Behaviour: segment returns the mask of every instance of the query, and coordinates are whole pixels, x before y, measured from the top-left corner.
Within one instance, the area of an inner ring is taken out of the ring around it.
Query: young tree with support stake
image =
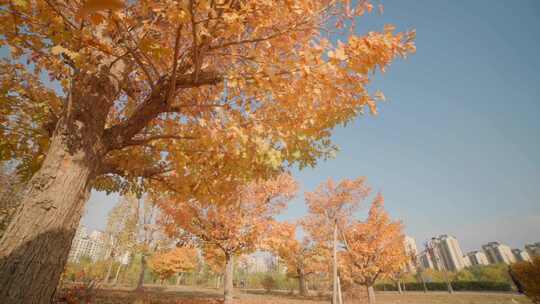
[[[139,216],[137,213],[137,202],[127,195],[120,200],[120,202],[109,212],[105,231],[106,239],[106,251],[109,255],[110,262],[107,273],[104,279],[104,283],[108,283],[112,274],[112,271],[114,260],[125,254],[133,251],[137,242],[137,225],[139,220]],[[115,278],[115,282],[117,281],[118,273],[121,266],[119,266]]]
[[[169,232],[175,235],[175,227],[182,233],[187,233],[196,238],[203,246],[209,246],[211,250],[221,251],[225,260],[224,285],[224,300],[226,304],[233,303],[233,289],[234,257],[244,253],[249,253],[255,250],[260,243],[270,232],[274,216],[283,210],[290,199],[294,198],[297,188],[297,184],[289,174],[283,174],[271,180],[250,183],[246,185],[240,185],[235,193],[228,193],[229,201],[219,205],[195,201],[183,201],[171,193],[171,197],[161,202],[160,206],[167,215],[171,217],[173,222]]]
[[[401,223],[397,221],[392,221],[383,207],[383,197],[379,194],[373,202],[369,211],[368,217],[365,222],[357,221],[352,224],[345,229],[343,235],[343,241],[345,249],[341,255],[341,270],[347,280],[366,287],[368,295],[368,300],[370,304],[375,304],[375,294],[373,286],[378,278],[385,275],[389,275],[397,269],[403,266],[407,259],[403,244],[404,236],[402,230],[403,228]]]
[[[376,101],[385,97],[381,94],[369,95],[366,87],[374,70],[384,71],[394,58],[414,52],[414,33],[395,33],[392,26],[364,35],[354,35],[354,27],[361,15],[373,8],[368,1],[329,0],[273,1],[202,0],[78,1],[52,0],[1,1],[0,20],[0,44],[10,49],[9,56],[0,61],[1,129],[0,155],[32,165],[23,167],[30,177],[19,209],[0,241],[0,303],[47,302],[51,299],[68,256],[69,248],[91,190],[124,191],[143,177],[145,188],[171,187],[191,198],[209,202],[210,193],[242,181],[275,176],[288,164],[314,165],[317,159],[330,156],[334,150],[330,138],[332,129],[368,111],[376,113]],[[57,86],[54,90],[40,80],[42,75],[48,76]],[[343,42],[335,43],[330,34],[343,34]],[[216,177],[216,167],[223,173]]]
[[[370,190],[365,184],[365,177],[360,177],[353,180],[345,179],[336,184],[332,179],[322,184],[313,192],[306,192],[305,197],[308,208],[308,215],[305,221],[306,227],[315,238],[322,242],[330,243],[332,250],[332,282],[333,286],[332,297],[332,304],[338,304],[339,299],[338,256],[338,243],[341,239],[340,234],[340,229],[347,227],[352,219],[353,213],[358,210],[360,204],[367,196]]]
[[[308,292],[306,279],[311,275],[322,272],[326,269],[327,264],[324,262],[329,259],[326,255],[326,250],[316,247],[313,241],[306,236],[302,241],[296,240],[296,224],[286,223],[281,223],[277,222],[272,227],[272,231],[269,237],[264,240],[263,248],[273,252],[282,259],[285,263],[289,277],[297,278],[299,286],[299,294],[302,296],[307,296]]]

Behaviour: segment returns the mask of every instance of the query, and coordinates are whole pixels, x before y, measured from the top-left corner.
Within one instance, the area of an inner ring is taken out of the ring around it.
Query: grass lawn
[[[190,286],[168,287],[151,286],[147,288],[144,293],[138,293],[126,288],[106,289],[96,290],[91,303],[110,304],[205,304],[218,304],[222,302],[220,290],[199,288]],[[402,295],[392,292],[380,292],[376,294],[378,304],[515,304],[519,303],[532,304],[526,297],[517,294],[499,293],[457,292],[451,295],[443,292],[432,292],[425,294],[421,292],[409,292]],[[317,297],[300,297],[283,293],[274,293],[268,294],[261,291],[236,291],[235,302],[239,304],[270,304],[329,303],[329,299]],[[344,300],[345,304],[368,303],[363,296],[349,297]]]

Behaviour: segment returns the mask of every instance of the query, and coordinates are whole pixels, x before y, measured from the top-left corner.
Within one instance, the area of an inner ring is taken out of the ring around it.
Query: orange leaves
[[[173,275],[178,273],[185,272],[195,269],[197,265],[197,252],[195,248],[185,247],[179,247],[163,253],[156,254],[149,260],[149,264],[153,271],[157,273],[163,280]]]
[[[44,72],[63,84],[64,97],[70,94],[74,66],[81,74],[95,76],[98,81],[114,81],[119,91],[115,100],[110,100],[106,126],[97,134],[107,134],[116,127],[139,126],[138,132],[119,134],[127,145],[104,152],[104,160],[117,170],[103,173],[118,175],[129,182],[137,180],[148,168],[168,168],[167,172],[146,177],[144,186],[157,192],[175,192],[182,200],[227,205],[236,199],[238,187],[253,181],[273,178],[289,166],[313,166],[321,159],[333,157],[338,148],[331,141],[332,128],[354,119],[365,112],[377,113],[377,101],[384,99],[382,93],[371,98],[367,90],[371,73],[377,69],[385,70],[392,61],[414,51],[414,33],[396,33],[392,26],[361,36],[355,34],[354,24],[360,15],[373,9],[370,1],[328,0],[269,1],[265,0],[241,1],[227,6],[220,1],[195,1],[191,7],[184,1],[145,0],[136,2],[112,0],[62,1],[31,1],[17,0],[11,9],[0,12],[0,44],[12,48],[14,57],[27,55],[36,76]],[[174,135],[165,139],[133,144],[146,135],[151,136]],[[28,142],[37,142],[35,133],[20,128],[5,136],[27,132]],[[168,84],[174,65],[178,66],[175,87]],[[336,43],[328,33],[349,37],[345,42]],[[165,102],[159,98],[164,92],[175,93]],[[52,107],[54,99],[38,97]],[[23,114],[27,107],[19,106],[16,111]],[[192,138],[188,140],[171,139],[175,136]],[[88,104],[88,111],[98,110]],[[333,20],[340,20],[337,28]]]
[[[120,9],[124,7],[124,1],[120,0],[87,0],[82,7],[79,13],[83,16],[93,13],[105,10],[115,10]]]
[[[325,183],[321,184],[314,192],[306,192],[305,196],[310,215],[313,220],[312,225],[320,228],[328,225],[333,226],[333,222],[344,224],[349,221],[351,216],[358,208],[361,201],[365,199],[369,193],[370,189],[365,183],[365,177],[360,177],[353,180],[345,179],[336,184],[332,179],[328,179]]]
[[[280,223],[273,223],[271,232],[264,239],[262,248],[269,251],[273,252],[281,258],[286,264],[290,276],[298,277],[300,273],[306,276],[313,273],[326,271],[327,267],[326,262],[328,258],[325,251],[318,247],[310,240],[306,238],[302,241],[296,240],[296,225],[284,222]]]
[[[525,294],[535,303],[540,302],[540,280],[539,282],[540,274],[540,256],[534,256],[530,262],[526,261],[519,262],[511,265],[511,274],[516,277],[521,284]]]
[[[196,201],[185,201],[173,196],[168,200],[160,202],[164,212],[172,218],[175,226],[191,235],[207,246],[218,248],[228,254],[238,254],[252,251],[270,231],[273,217],[285,208],[286,204],[295,194],[297,186],[293,178],[287,174],[282,174],[271,180],[266,181],[254,182],[239,186],[235,192],[221,193],[216,193],[216,195],[229,197],[230,203],[220,205]]]
[[[345,246],[345,252],[342,253],[341,258],[343,272],[346,278],[355,282],[355,283],[369,286],[373,284],[377,278],[383,275],[388,275],[402,268],[407,260],[405,249],[403,244],[404,236],[402,231],[403,227],[400,222],[391,220],[388,214],[384,209],[383,204],[384,200],[380,193],[374,200],[369,211],[368,217],[365,222],[361,222],[357,221],[346,227],[343,234]]]

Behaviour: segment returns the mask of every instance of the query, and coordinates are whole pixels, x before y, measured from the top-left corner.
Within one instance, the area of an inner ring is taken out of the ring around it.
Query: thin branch
[[[62,12],[55,7],[50,1],[51,0],[45,0],[45,1],[50,8],[63,19],[66,23],[72,27],[72,28],[77,29],[77,28],[66,16],[62,14]]]
[[[200,67],[199,60],[199,55],[197,39],[196,31],[195,12],[194,5],[194,1],[190,0],[189,4],[191,20],[192,31],[193,47],[193,62],[195,69],[194,78],[196,83],[198,80],[198,76]]]
[[[180,40],[180,36],[182,28],[182,24],[180,24],[177,28],[176,34],[174,51],[173,58],[173,66],[170,84],[169,90],[167,96],[167,104],[170,104],[172,100],[173,96],[176,92],[176,81],[178,62],[178,57]]]
[[[124,144],[122,148],[126,147],[131,146],[145,145],[153,141],[160,140],[170,139],[177,140],[194,140],[198,138],[196,137],[185,136],[169,135],[157,135],[141,139],[133,139],[128,141]]]

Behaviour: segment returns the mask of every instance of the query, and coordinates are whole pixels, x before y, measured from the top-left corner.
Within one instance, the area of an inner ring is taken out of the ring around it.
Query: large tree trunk
[[[307,291],[305,274],[303,270],[301,268],[298,272],[299,291],[299,294],[302,296],[307,296],[308,292]]]
[[[226,262],[224,278],[224,304],[229,304],[233,303],[233,287],[234,265],[233,256],[230,254],[226,254]]]
[[[337,279],[338,277],[337,256],[337,237],[338,233],[337,229],[337,222],[334,223],[333,240],[333,267],[332,271],[333,285],[332,300],[332,304],[337,304],[339,299],[338,298],[338,283]]]
[[[144,280],[146,268],[146,259],[145,254],[142,254],[141,257],[141,270],[139,274],[138,284],[137,285],[136,289],[138,290],[142,290],[144,286]]]
[[[375,292],[373,286],[374,285],[369,285],[368,287],[367,285],[368,302],[370,304],[374,304],[376,303]]]
[[[100,164],[100,156],[103,151],[101,139],[109,107],[115,90],[109,79],[88,74],[80,74],[73,78],[73,85],[68,104],[57,124],[50,141],[49,149],[41,167],[29,181],[21,205],[0,242],[0,303],[6,304],[17,303],[50,303],[67,260],[72,241],[91,189],[90,184]]]

